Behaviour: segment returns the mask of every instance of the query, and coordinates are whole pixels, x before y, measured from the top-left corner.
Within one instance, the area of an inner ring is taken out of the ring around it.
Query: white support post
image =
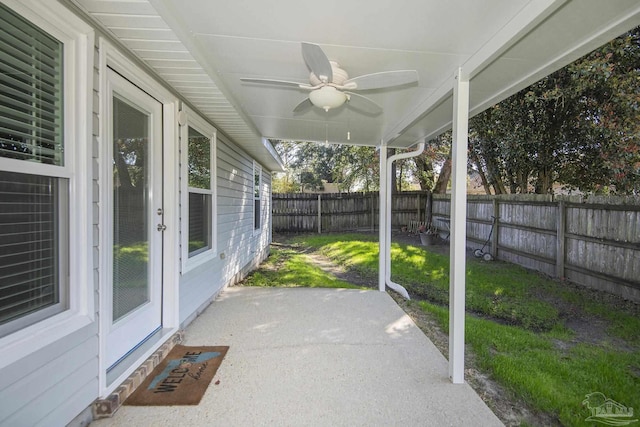
[[[454,384],[464,383],[465,310],[466,232],[466,216],[467,200],[466,189],[469,104],[469,81],[460,67],[456,74],[453,89],[453,120],[452,151],[452,181],[450,255],[450,293],[449,336],[449,373],[451,380]]]
[[[379,147],[380,168],[379,199],[379,291],[384,292],[386,288],[386,268],[387,264],[386,260],[387,234],[386,230],[387,224],[387,207],[386,203],[387,199],[387,175],[386,167],[387,159],[387,146],[382,143]]]

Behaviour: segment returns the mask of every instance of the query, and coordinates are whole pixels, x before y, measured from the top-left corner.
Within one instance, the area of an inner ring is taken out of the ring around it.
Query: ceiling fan
[[[337,62],[330,61],[319,45],[302,42],[302,57],[311,71],[309,83],[265,79],[247,78],[240,78],[244,82],[294,87],[304,90],[310,91],[309,96],[294,108],[294,112],[301,112],[313,106],[321,108],[328,112],[330,109],[342,106],[345,102],[349,102],[354,108],[370,114],[378,114],[382,112],[382,108],[369,98],[352,91],[379,89],[414,83],[418,81],[417,70],[403,70],[382,72],[363,75],[350,79],[347,72],[341,68]]]

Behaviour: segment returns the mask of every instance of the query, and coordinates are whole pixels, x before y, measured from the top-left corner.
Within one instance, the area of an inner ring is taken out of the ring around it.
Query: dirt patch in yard
[[[291,242],[291,237],[286,235],[278,235],[273,236],[273,241],[272,246],[275,247],[292,250],[306,255],[313,264],[328,273],[343,281],[348,282],[357,286],[372,288],[377,288],[377,277],[364,276],[357,272],[346,268],[335,263],[320,252],[311,248],[305,247]],[[272,270],[277,270],[282,266],[281,263],[275,263],[267,267]]]
[[[352,284],[359,286],[371,288],[377,288],[377,282],[370,277],[366,277],[354,271],[347,269],[343,266],[338,265],[334,263],[327,257],[316,251],[307,251],[306,254],[313,264],[324,271],[333,275],[339,279]]]

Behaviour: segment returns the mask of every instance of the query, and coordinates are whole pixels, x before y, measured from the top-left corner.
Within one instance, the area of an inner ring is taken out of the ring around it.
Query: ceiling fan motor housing
[[[337,86],[342,86],[349,78],[348,74],[345,70],[341,69],[339,64],[334,61],[330,61],[331,66],[333,74],[333,79],[329,82]],[[327,82],[322,81],[315,73],[311,72],[309,79],[312,86],[320,85]]]

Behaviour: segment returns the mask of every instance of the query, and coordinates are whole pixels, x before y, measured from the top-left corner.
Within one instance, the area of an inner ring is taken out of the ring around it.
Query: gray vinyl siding
[[[37,351],[27,355],[17,362],[0,369],[0,426],[65,426],[90,406],[99,396],[99,322],[100,246],[100,173],[103,167],[110,167],[108,161],[101,159],[99,106],[100,100],[99,52],[97,46],[94,53],[93,134],[92,140],[85,143],[92,145],[92,176],[86,178],[92,181],[92,201],[93,241],[90,249],[92,256],[94,305],[96,314],[94,322]],[[259,234],[253,234],[253,160],[240,148],[226,139],[218,140],[217,153],[217,217],[218,231],[216,259],[181,276],[180,291],[180,324],[188,323],[226,286],[232,284],[258,264],[267,254],[270,241],[270,174],[263,169],[262,226]],[[96,47],[103,33],[96,29]],[[221,260],[220,253],[226,254]]]
[[[0,391],[0,425],[16,427],[41,425],[46,426],[61,426],[65,425],[94,401],[98,393],[97,375],[98,371],[98,328],[95,322],[33,353],[29,354],[18,362],[1,369],[2,387]]]
[[[260,262],[267,254],[270,241],[270,175],[263,170],[262,201],[261,210],[262,226],[259,233],[254,233],[253,224],[253,159],[234,144],[223,138],[217,141],[217,210],[216,214],[217,228],[217,257],[208,263],[183,273],[180,282],[180,323],[183,327],[196,317],[225,286],[232,285]]]

